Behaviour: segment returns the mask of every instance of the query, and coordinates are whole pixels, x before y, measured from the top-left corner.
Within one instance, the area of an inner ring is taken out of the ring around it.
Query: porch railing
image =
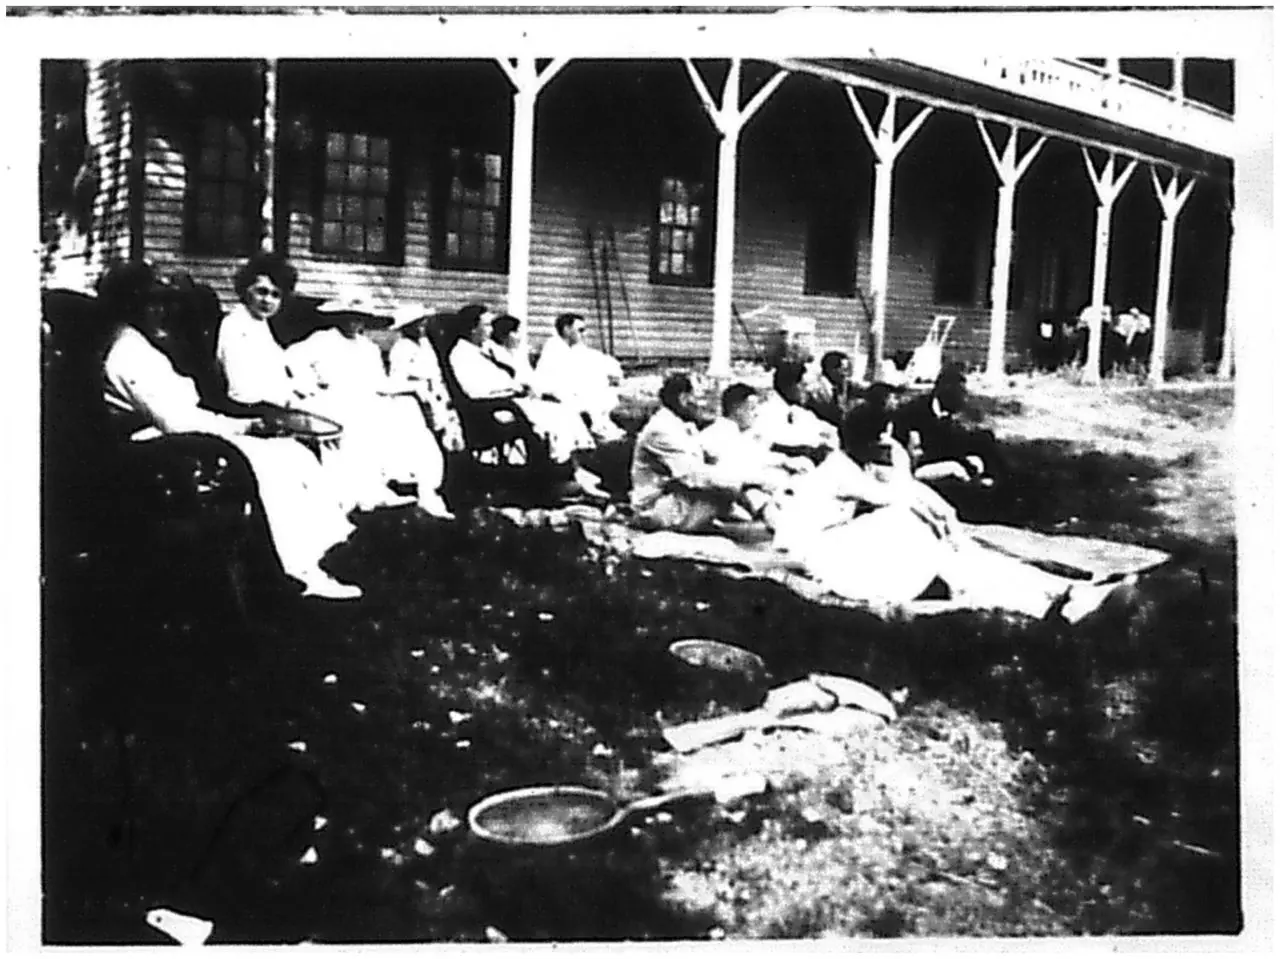
[[[1110,69],[1074,59],[1060,58],[1021,58],[1007,55],[973,56],[928,53],[913,61],[923,66],[1009,92],[1015,93],[1219,154],[1232,156],[1236,135],[1232,117],[1217,108]]]

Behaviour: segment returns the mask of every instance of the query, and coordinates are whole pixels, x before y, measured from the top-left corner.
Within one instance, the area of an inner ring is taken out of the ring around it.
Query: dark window
[[[1120,70],[1123,75],[1140,80],[1162,89],[1171,89],[1173,85],[1173,61],[1168,59],[1120,59]]]
[[[857,234],[856,213],[852,198],[827,196],[812,202],[808,225],[805,273],[805,293],[815,295],[853,296],[855,288]]]
[[[453,147],[448,151],[441,184],[447,187],[442,193],[436,213],[434,264],[437,268],[504,272],[507,267],[507,228],[509,200],[505,159],[501,154]]]
[[[977,258],[979,246],[971,220],[966,211],[950,206],[944,213],[935,264],[934,303],[960,306],[973,305],[977,298]]]
[[[252,186],[253,157],[242,128],[233,121],[225,118],[206,117],[196,131],[193,154],[187,180],[186,225],[185,236],[187,252],[197,254],[246,255],[255,246],[256,196]]]
[[[1234,113],[1234,61],[1216,60],[1200,58],[1189,58],[1185,61],[1184,84],[1184,94],[1186,98],[1202,102],[1228,113]]]
[[[318,208],[314,214],[312,244],[313,252],[353,259],[388,262],[401,260],[400,237],[401,225],[393,189],[392,142],[390,137],[362,132],[329,130],[321,142],[322,164]]]
[[[669,176],[661,180],[656,211],[656,221],[651,244],[651,281],[655,283],[681,285],[709,285],[711,281],[711,264],[709,234],[710,219],[704,182]]]

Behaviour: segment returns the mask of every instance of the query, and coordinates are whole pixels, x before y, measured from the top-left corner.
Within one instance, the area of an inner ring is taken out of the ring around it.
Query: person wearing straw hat
[[[304,585],[304,595],[334,600],[357,599],[363,594],[359,586],[339,581],[319,566],[329,549],[346,540],[354,530],[339,498],[315,454],[291,437],[253,435],[260,424],[259,418],[230,416],[202,407],[195,382],[179,373],[165,348],[173,341],[160,311],[147,308],[154,285],[154,274],[145,262],[112,265],[98,282],[99,305],[113,327],[103,363],[103,397],[112,419],[137,443],[170,434],[199,433],[217,436],[241,450],[253,472],[269,533],[284,572]]]
[[[314,408],[341,423],[344,429],[342,456],[360,507],[375,508],[411,504],[415,498],[393,494],[388,483],[399,482],[417,485],[416,505],[430,515],[450,520],[453,516],[440,494],[444,469],[443,454],[409,385],[388,378],[380,347],[365,333],[384,322],[374,315],[371,301],[360,291],[348,289],[317,307],[317,313],[334,325],[320,329],[285,350],[292,368],[306,370],[318,388],[308,401]]]
[[[417,397],[429,426],[436,435],[443,450],[450,453],[465,450],[465,440],[459,416],[449,396],[435,348],[426,334],[427,323],[438,313],[419,304],[402,306],[393,311],[390,331],[399,333],[388,353],[388,376],[393,383],[399,384]]]

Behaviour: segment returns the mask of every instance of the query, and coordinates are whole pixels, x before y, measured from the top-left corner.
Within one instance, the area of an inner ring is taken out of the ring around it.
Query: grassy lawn
[[[279,598],[248,628],[227,617],[198,573],[161,595],[135,582],[51,582],[44,655],[46,937],[53,942],[161,942],[141,917],[158,904],[214,919],[214,942],[451,941],[941,935],[1059,935],[1238,930],[1240,922],[1235,546],[1225,445],[1233,408],[1231,390],[1091,390],[1041,376],[977,398],[978,415],[1002,437],[1022,482],[995,520],[1145,543],[1172,551],[1175,560],[1145,579],[1131,616],[1098,616],[1075,628],[972,613],[902,623],[810,604],[769,583],[733,581],[686,564],[596,558],[573,532],[519,528],[489,513],[447,526],[401,511],[369,516],[332,561],[336,573],[366,584],[365,600],[342,607]],[[710,681],[666,654],[668,641],[686,635],[717,636],[761,653],[778,683],[823,669],[910,694],[898,724],[824,745],[778,734],[735,745],[777,772],[770,793],[726,806],[682,805],[574,852],[500,853],[471,842],[456,822],[485,793],[533,783],[576,782],[638,796],[662,778],[660,723],[751,705],[752,691]]]

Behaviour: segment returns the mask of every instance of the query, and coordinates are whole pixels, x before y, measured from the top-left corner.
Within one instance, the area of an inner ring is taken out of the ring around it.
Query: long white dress
[[[389,480],[418,484],[420,494],[437,490],[443,480],[443,457],[438,442],[427,425],[415,395],[388,395],[395,388],[385,372],[380,347],[370,339],[359,335],[349,337],[331,327],[313,333],[284,351],[289,368],[302,371],[316,383],[316,391],[305,400],[306,407],[343,424],[341,455],[344,473],[360,498],[372,497],[374,506]]]
[[[127,326],[120,331],[104,359],[104,400],[114,414],[147,420],[151,424],[130,437],[141,443],[165,434],[204,433],[224,438],[243,453],[253,472],[274,548],[286,573],[307,583],[314,577],[317,564],[329,549],[347,539],[353,530],[338,495],[314,454],[293,439],[244,436],[246,421],[201,408],[196,383],[178,373],[169,359],[137,330]]]
[[[1077,584],[990,549],[962,534],[942,537],[907,505],[885,505],[860,514],[857,503],[878,497],[867,485],[883,483],[841,453],[833,452],[815,470],[796,478],[789,495],[781,499],[774,543],[802,562],[810,576],[834,592],[853,599],[903,604],[917,598],[936,577],[948,586],[954,598],[973,608],[999,608],[1042,618],[1056,600]]]

